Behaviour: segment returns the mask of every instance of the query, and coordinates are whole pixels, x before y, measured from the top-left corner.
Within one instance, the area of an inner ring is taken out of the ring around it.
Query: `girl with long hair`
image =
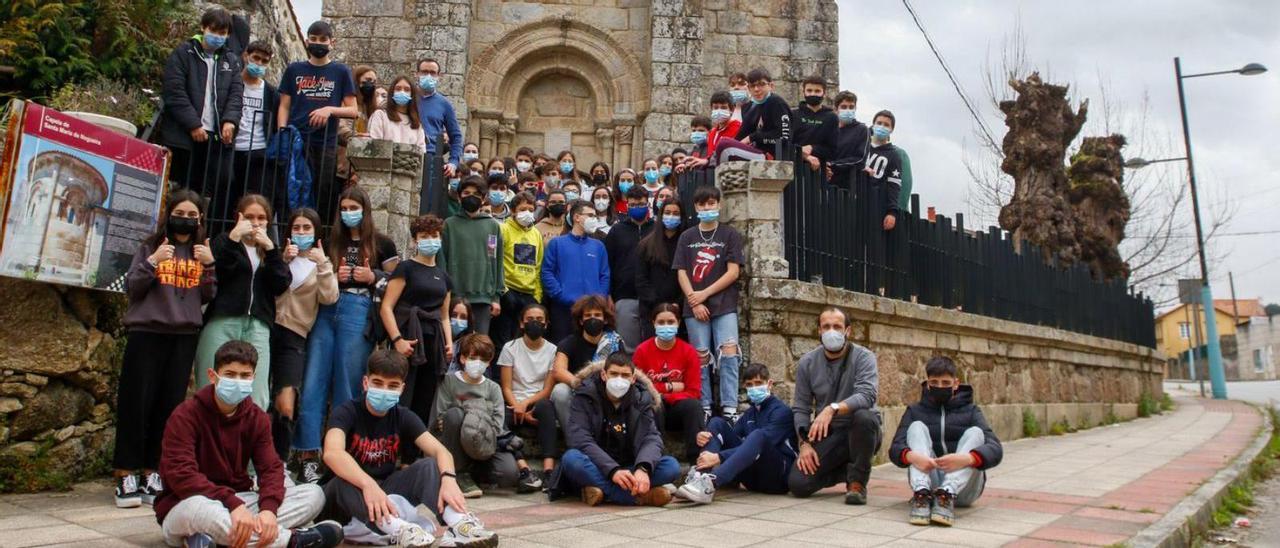
[[[640,318],[649,317],[656,306],[661,303],[683,304],[684,295],[679,285],[676,271],[671,268],[679,238],[684,228],[684,214],[679,200],[673,195],[671,199],[663,202],[653,230],[639,241],[639,264],[636,275],[636,287],[641,309]],[[648,338],[654,336],[653,326],[642,322],[643,337]]]
[[[382,108],[376,110],[369,118],[369,133],[372,138],[388,140],[417,147],[421,151],[425,151],[425,137],[417,108],[419,93],[411,80],[405,76],[398,76],[392,83],[390,89],[390,98]]]

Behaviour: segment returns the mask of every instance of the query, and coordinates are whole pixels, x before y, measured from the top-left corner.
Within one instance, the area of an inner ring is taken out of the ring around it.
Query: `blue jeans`
[[[702,322],[693,317],[686,317],[685,321],[690,343],[695,347],[701,360],[702,388],[702,406],[704,410],[710,410],[713,402],[713,395],[711,383],[711,370],[714,364],[719,373],[719,401],[722,409],[736,411],[738,402],[738,386],[741,355],[738,343],[738,316],[736,312],[712,317],[709,322]],[[725,351],[728,346],[732,346],[732,354]],[[713,347],[719,351],[712,353]]]
[[[716,477],[715,484],[717,488],[737,485],[740,481],[748,490],[773,494],[784,494],[788,491],[787,475],[794,460],[769,443],[764,431],[760,429],[753,431],[744,439],[738,436],[730,422],[715,416],[708,424],[707,430],[713,435],[703,450],[721,455],[721,463],[711,471]],[[729,450],[727,457],[722,451]]]
[[[636,500],[632,495],[605,477],[603,473],[587,455],[576,449],[570,449],[562,455],[561,469],[564,476],[572,485],[570,492],[576,492],[584,487],[593,486],[600,488],[604,494],[604,499],[609,502],[622,505],[636,505]],[[651,488],[656,488],[674,481],[679,475],[679,464],[674,457],[664,455],[657,462],[650,479]]]
[[[328,400],[335,407],[362,395],[362,380],[373,345],[364,335],[371,302],[369,297],[344,292],[340,294],[338,302],[333,305],[321,306],[308,340],[307,361],[301,392],[301,403],[298,414],[297,429],[293,444],[295,451],[313,451],[321,449],[322,425]]]

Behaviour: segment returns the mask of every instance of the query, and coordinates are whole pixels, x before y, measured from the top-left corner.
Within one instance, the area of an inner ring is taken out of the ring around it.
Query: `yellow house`
[[[1170,358],[1175,358],[1192,347],[1195,336],[1196,315],[1200,315],[1201,343],[1206,344],[1204,307],[1197,306],[1195,315],[1191,305],[1182,304],[1155,317],[1156,348]],[[1229,299],[1214,301],[1215,317],[1220,338],[1234,336],[1238,324],[1246,322],[1253,316],[1265,316],[1260,299],[1238,300],[1234,303]]]

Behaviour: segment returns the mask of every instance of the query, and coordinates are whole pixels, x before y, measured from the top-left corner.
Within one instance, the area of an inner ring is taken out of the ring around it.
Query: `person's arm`
[[[889,461],[899,468],[907,468],[910,464],[907,460],[907,455],[910,451],[907,439],[907,433],[911,424],[915,419],[913,415],[913,406],[909,404],[904,411],[892,440],[887,454]]]
[[[696,350],[690,345],[685,344],[684,347],[687,351],[683,352],[682,361],[683,376],[682,381],[684,389],[676,393],[676,395],[684,395],[695,400],[700,400],[702,395],[701,389],[702,385],[701,376],[701,364]]]
[[[740,272],[740,265],[731,261],[727,266],[727,272],[714,282],[714,283],[703,290],[708,297],[717,294],[737,282]],[[687,279],[684,270],[680,270],[681,274]]]
[[[319,303],[323,305],[331,305],[337,302],[339,295],[339,290],[335,272],[332,263],[325,255],[321,254],[322,259],[316,264]]]
[[[404,277],[394,277],[388,281],[380,306],[379,316],[383,324],[383,326],[389,340],[394,340],[402,335],[394,314],[394,309],[403,292],[406,282]]]
[[[387,126],[390,122],[384,110],[377,110],[369,117],[368,128],[369,136],[373,139],[385,140],[389,139],[387,132]]]
[[[497,364],[500,370],[500,386],[504,402],[508,406],[514,406],[518,401],[515,397],[512,389],[514,361],[514,353],[510,345],[504,345],[500,354]]]
[[[549,371],[544,380],[543,387],[536,393],[524,400],[527,407],[531,409],[534,404],[550,397],[552,391],[556,383],[554,376]]]
[[[163,70],[161,95],[163,100],[165,113],[173,119],[173,123],[185,132],[189,132],[202,126],[201,117],[201,112],[196,109],[187,93],[186,83],[188,75],[187,65],[182,57],[189,54],[185,51],[189,46],[186,42],[174,49],[167,59]]]
[[[637,425],[634,469],[642,469],[652,476],[658,460],[662,458],[663,446],[662,436],[657,426],[655,418],[655,412],[652,406],[647,406],[641,413]]]
[[[233,131],[238,129],[242,117],[243,101],[243,80],[241,76],[244,66],[237,57],[232,64],[233,68],[239,68],[232,75],[227,97],[227,101],[222,113],[221,122],[225,124],[232,124],[234,127]],[[265,98],[265,88],[264,90],[264,100]]]
[[[292,96],[282,92],[279,98],[279,102],[276,114],[276,126],[277,130],[282,129],[288,125],[289,121],[289,111],[291,107]]]
[[[854,383],[853,393],[842,401],[842,408],[837,414],[841,415],[851,413],[860,409],[871,409],[876,405],[878,394],[878,373],[877,360],[874,354],[869,351],[859,352],[858,357],[852,366],[853,370],[848,372],[854,376]],[[834,387],[836,391],[842,387]]]
[[[504,247],[503,235],[499,224],[498,230],[493,233],[497,239],[496,246],[496,251],[492,260],[491,268],[495,269],[495,276],[496,280],[493,290],[491,304],[496,305],[500,305],[500,298],[506,292],[505,269],[503,264],[504,256],[502,251]],[[519,313],[519,311],[510,311],[514,313]]]
[[[131,301],[140,301],[144,299],[151,288],[156,284],[156,267],[151,264],[149,258],[154,251],[150,246],[143,243],[133,257],[132,263],[126,277],[126,288],[128,296]],[[205,270],[212,270],[211,266]]]
[[[346,451],[346,432],[339,428],[329,428],[325,434],[323,442],[323,462],[334,475],[354,486],[362,492],[371,487],[378,487],[377,481],[364,471],[357,461]]]
[[[454,164],[456,169],[461,169],[462,149],[464,145],[463,138],[460,127],[458,123],[455,110],[452,104],[446,101],[447,108],[444,118],[444,125],[449,138],[450,151],[449,162]]]
[[[572,388],[575,378],[573,374],[569,372],[569,357],[564,351],[557,351],[551,376],[558,383],[562,383]]]
[[[655,304],[656,298],[656,292],[650,276],[648,265],[643,259],[641,253],[633,253],[629,260],[634,261],[635,283],[638,300],[647,308],[651,307]],[[661,227],[655,227],[655,230],[661,230]]]
[[[282,294],[288,290],[292,282],[292,273],[289,267],[283,260],[281,249],[278,247],[274,247],[265,251],[265,256],[263,262],[267,279],[268,289],[272,297],[276,297]]]
[[[488,378],[483,381],[488,384],[488,396],[485,398],[489,404],[490,412],[494,419],[494,424],[499,425],[500,429],[505,430],[505,410],[503,390],[499,385]]]
[[[214,483],[201,471],[196,453],[196,433],[198,429],[197,420],[189,414],[180,410],[171,415],[164,428],[160,465],[160,472],[164,478],[165,488],[180,499],[184,499],[199,495],[218,501],[230,512],[245,504],[238,498],[234,489]]]
[[[558,253],[559,247],[554,239],[546,245],[548,248],[544,258],[540,275],[544,292],[551,302],[560,303],[563,291],[558,276]]]
[[[207,304],[215,298],[217,286],[216,281],[216,263],[209,265],[202,265],[203,268],[200,280],[200,286],[201,304]]]
[[[453,357],[453,336],[449,317],[452,305],[452,286],[450,283],[449,289],[443,298],[440,310],[440,321],[444,345],[443,351],[445,355],[446,361],[451,361]]]
[[[340,118],[347,118],[351,119],[358,118],[359,112],[355,96],[349,95],[344,98],[341,107],[330,107],[330,115]]]
[[[810,384],[808,368],[810,364],[809,355],[805,355],[798,363],[795,372],[795,379],[792,406],[794,424],[798,435],[802,442],[807,438],[808,429],[812,421],[812,414],[813,396]]]
[[[277,514],[285,495],[285,475],[284,466],[274,447],[270,417],[265,413],[259,413],[253,431],[252,462],[257,475],[257,487],[259,512],[265,511]]]
[[[974,467],[980,470],[984,470],[995,467],[1001,463],[1003,456],[1003,450],[1001,442],[986,420],[981,410],[975,404],[973,412],[973,426],[979,427],[984,435],[984,444],[971,452],[975,458]]]
[[[900,210],[908,211],[910,206],[910,198],[912,194],[913,184],[911,165],[910,160],[906,152],[900,148],[896,148],[899,157],[901,174],[900,177],[900,193],[897,197]]]
[[[588,397],[579,397],[575,394],[572,399],[569,423],[565,428],[566,443],[569,448],[577,449],[586,455],[597,467],[607,480],[612,481],[614,473],[622,469],[620,465],[600,447],[594,437],[594,433],[589,428],[590,417]]]
[[[611,272],[609,263],[608,254],[603,245],[601,245],[601,256],[597,258],[598,269],[600,273],[599,278],[599,285],[607,295],[610,289],[611,277]]]

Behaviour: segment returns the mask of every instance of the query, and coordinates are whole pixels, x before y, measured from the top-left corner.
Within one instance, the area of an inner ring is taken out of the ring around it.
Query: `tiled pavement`
[[[1252,442],[1263,420],[1253,408],[1238,402],[1219,402],[1180,398],[1175,413],[1067,435],[1008,442],[1003,464],[990,472],[986,493],[973,509],[958,509],[955,528],[914,527],[905,522],[909,492],[903,471],[884,465],[874,470],[868,506],[844,506],[839,485],[807,499],[736,492],[722,492],[714,504],[694,507],[674,505],[664,508],[588,507],[576,501],[547,503],[542,495],[493,494],[471,502],[486,524],[500,533],[503,547],[572,547],[725,546],[1019,546],[1105,545],[1122,542],[1158,519]],[[119,510],[111,506],[110,488],[103,482],[83,484],[70,493],[0,496],[0,547],[44,546],[160,546],[159,530],[149,509]]]

